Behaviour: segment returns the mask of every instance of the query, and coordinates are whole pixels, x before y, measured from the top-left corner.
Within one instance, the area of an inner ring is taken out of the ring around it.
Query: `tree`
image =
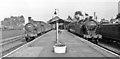
[[[75,15],[83,16],[82,12],[81,11],[77,11],[76,10]]]
[[[23,25],[25,23],[25,19],[23,15],[21,16],[20,17],[20,21]]]
[[[9,18],[4,18],[4,21],[2,23],[3,26],[12,27],[13,29],[17,29],[23,27],[24,22],[25,24],[25,20],[24,16],[12,16]]]

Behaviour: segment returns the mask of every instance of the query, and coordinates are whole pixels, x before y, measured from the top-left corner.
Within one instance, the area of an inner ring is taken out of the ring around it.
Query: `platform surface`
[[[53,47],[55,43],[56,39],[56,32],[57,31],[53,30],[49,32],[40,37],[38,37],[36,41],[35,41],[31,44],[27,45],[29,46],[24,48],[25,49],[20,49],[14,53],[8,56],[11,57],[31,57],[29,56],[34,57],[118,57],[116,56],[115,55],[108,52],[104,50],[99,48],[99,47],[92,43],[91,43],[88,41],[73,34],[66,31],[67,30],[62,30],[62,31],[59,35],[59,41],[66,44],[67,46],[67,52],[63,54],[58,54],[53,52]]]

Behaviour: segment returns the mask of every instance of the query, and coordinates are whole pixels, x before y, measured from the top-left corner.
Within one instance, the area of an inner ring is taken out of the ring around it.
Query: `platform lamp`
[[[58,33],[59,27],[59,17],[57,17],[55,21],[56,21],[56,43],[53,47],[54,49],[52,50],[56,53],[66,53],[66,50],[67,46],[59,41],[59,37]],[[58,16],[57,10],[59,13],[59,10],[57,9],[56,8],[54,13],[56,18],[56,16]]]

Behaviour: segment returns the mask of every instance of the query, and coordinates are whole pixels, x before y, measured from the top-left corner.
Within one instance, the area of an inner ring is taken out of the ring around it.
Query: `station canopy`
[[[48,23],[53,24],[57,23],[55,22],[62,23],[71,23],[69,21],[61,19],[60,17],[56,16],[55,17],[49,20]]]

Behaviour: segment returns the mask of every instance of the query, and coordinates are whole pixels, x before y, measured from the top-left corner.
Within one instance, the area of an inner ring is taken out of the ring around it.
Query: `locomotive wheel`
[[[98,39],[93,40],[96,42],[93,43],[98,44]]]
[[[84,38],[89,41],[91,40],[89,38]]]
[[[35,37],[33,37],[32,36],[31,41],[35,39]]]
[[[98,44],[98,39],[94,38],[93,37],[91,41],[96,44]]]
[[[87,38],[87,40],[92,42],[92,38]]]
[[[29,42],[33,40],[34,39],[36,38],[34,37],[26,37],[26,42]]]
[[[38,33],[37,36],[40,36],[41,34],[42,33]]]
[[[30,42],[30,38],[26,37],[26,42]]]

